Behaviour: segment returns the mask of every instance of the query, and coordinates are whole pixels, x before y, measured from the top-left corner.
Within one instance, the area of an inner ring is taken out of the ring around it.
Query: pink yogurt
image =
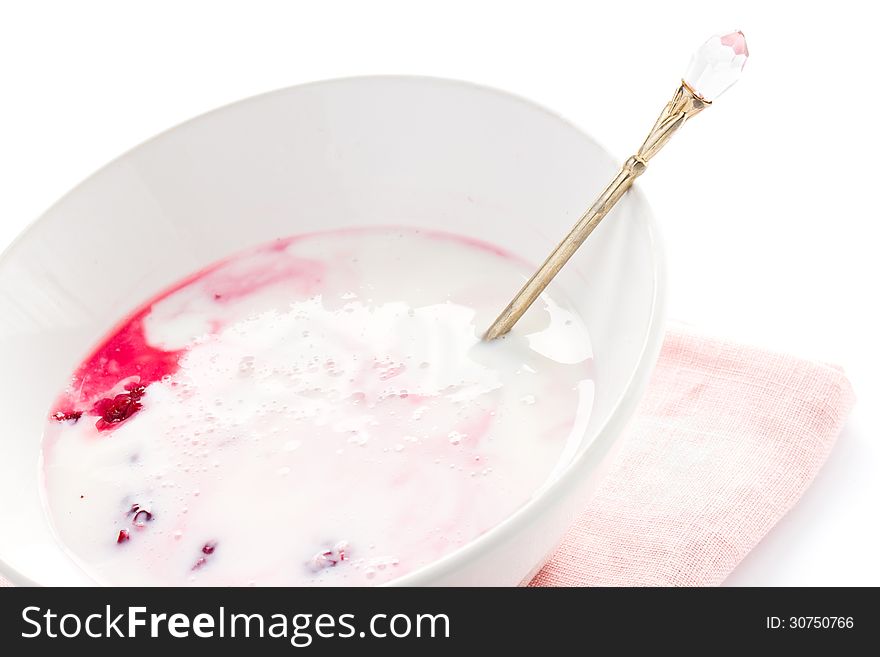
[[[508,338],[487,344],[479,337],[530,269],[495,247],[449,235],[396,227],[320,233],[282,240],[236,255],[189,277],[132,312],[84,359],[50,413],[43,445],[47,505],[59,537],[79,563],[101,583],[125,585],[373,585],[387,582],[443,557],[500,523],[543,487],[576,451],[592,403],[591,350],[584,322],[552,288]]]

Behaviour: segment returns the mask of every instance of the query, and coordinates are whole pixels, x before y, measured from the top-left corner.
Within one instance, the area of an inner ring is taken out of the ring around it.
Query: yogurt
[[[447,234],[400,228],[370,228],[319,233],[278,240],[221,261],[185,279],[130,313],[81,364],[50,412],[43,441],[45,499],[56,532],[72,556],[100,583],[117,585],[371,585],[384,583],[439,559],[500,524],[546,485],[577,449],[593,402],[591,345],[583,321],[552,285],[509,336],[487,344],[480,337],[532,268],[494,246]]]

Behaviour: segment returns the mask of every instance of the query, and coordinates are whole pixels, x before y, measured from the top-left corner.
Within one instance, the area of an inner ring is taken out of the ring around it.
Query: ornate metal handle
[[[649,161],[688,120],[700,112],[736,81],[748,56],[744,37],[740,31],[731,34],[710,39],[693,57],[687,73],[680,86],[659,116],[650,132],[635,155],[628,158],[614,178],[534,274],[525,284],[486,332],[484,339],[491,340],[506,334],[540,295],[550,282],[646,168]]]

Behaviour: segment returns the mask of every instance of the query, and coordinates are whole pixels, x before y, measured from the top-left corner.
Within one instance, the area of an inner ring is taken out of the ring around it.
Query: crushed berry
[[[57,411],[52,415],[52,419],[61,422],[71,421],[75,423],[80,419],[82,415],[82,411]]]
[[[111,428],[115,424],[125,421],[142,408],[141,400],[145,392],[145,386],[137,384],[130,384],[126,386],[126,392],[111,398],[100,399],[94,406],[92,412],[100,417],[95,426],[100,430],[105,430]]]
[[[147,522],[153,521],[153,514],[149,511],[138,504],[133,504],[130,509],[127,515],[132,516],[132,524],[137,527],[141,528],[145,526]]]
[[[130,540],[130,535],[128,531],[123,529],[119,531],[116,542],[119,544]]]
[[[215,552],[216,546],[216,542],[211,542],[205,543],[201,550],[204,555],[211,555]],[[206,556],[202,556],[197,559],[192,568],[193,571],[197,570],[203,567],[208,561]]]
[[[340,541],[331,548],[323,550],[311,558],[308,563],[312,570],[316,572],[329,567],[333,567],[348,559],[349,555],[349,546],[347,541]]]

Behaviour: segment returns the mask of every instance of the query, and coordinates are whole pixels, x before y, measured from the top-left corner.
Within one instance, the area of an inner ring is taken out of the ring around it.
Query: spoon
[[[612,208],[645,170],[649,161],[687,121],[707,107],[738,80],[749,55],[744,35],[738,31],[721,36],[713,36],[695,52],[680,85],[661,113],[647,137],[635,155],[628,158],[614,178],[535,273],[525,284],[484,334],[484,340],[492,340],[507,334]]]

